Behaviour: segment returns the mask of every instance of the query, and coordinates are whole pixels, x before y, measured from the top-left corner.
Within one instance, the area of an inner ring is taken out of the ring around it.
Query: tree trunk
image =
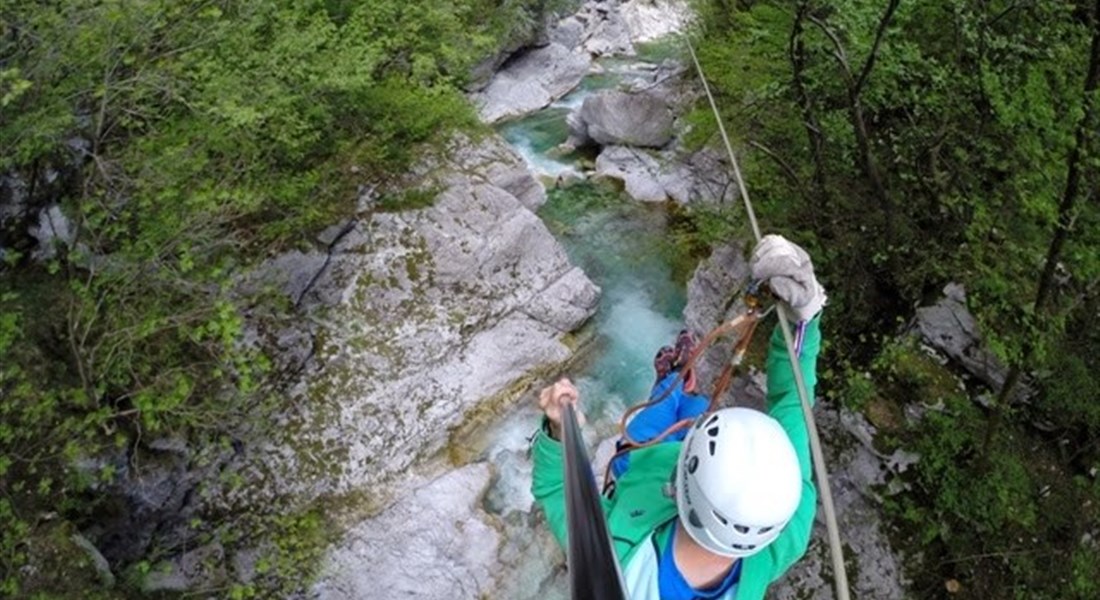
[[[815,192],[822,209],[828,212],[830,205],[827,187],[824,157],[824,140],[820,124],[813,110],[812,104],[804,83],[803,74],[806,62],[804,41],[802,37],[806,15],[809,9],[807,0],[799,3],[792,28],[788,50],[792,68],[793,87],[802,116],[814,164],[813,182]]]

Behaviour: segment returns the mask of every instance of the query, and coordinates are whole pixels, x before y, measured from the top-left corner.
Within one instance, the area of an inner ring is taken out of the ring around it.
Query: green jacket
[[[799,505],[794,515],[778,538],[764,550],[745,558],[736,595],[737,600],[757,600],[763,598],[768,585],[779,577],[801,557],[807,549],[816,508],[816,491],[813,481],[807,429],[802,414],[793,374],[781,331],[776,327],[771,339],[767,360],[767,389],[768,411],[782,426],[790,437],[801,465],[803,489]],[[614,498],[603,500],[603,507],[623,570],[654,531],[674,518],[677,513],[674,497],[666,496],[665,489],[679,456],[680,442],[669,442],[633,451],[629,468],[617,482]],[[544,511],[551,531],[562,546],[566,546],[566,522],[561,444],[540,431],[534,440],[532,494]],[[820,347],[819,316],[807,324],[800,364],[812,402],[816,381],[816,361]]]

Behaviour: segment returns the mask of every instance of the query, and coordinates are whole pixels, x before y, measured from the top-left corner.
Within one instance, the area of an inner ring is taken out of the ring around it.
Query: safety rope
[[[685,419],[675,422],[657,435],[643,442],[632,438],[627,428],[627,424],[632,416],[640,411],[664,401],[671,393],[684,383],[688,373],[692,372],[697,361],[718,338],[728,333],[739,332],[739,337],[735,338],[731,357],[716,381],[705,413],[716,411],[720,399],[732,381],[733,370],[742,363],[752,337],[758,323],[771,312],[771,307],[762,311],[755,299],[749,305],[749,310],[728,322],[719,325],[713,329],[696,345],[683,365],[678,368],[676,378],[668,385],[662,393],[648,401],[634,406],[624,413],[620,420],[619,427],[622,445],[612,456],[608,462],[604,472],[603,494],[611,489],[612,480],[611,475],[612,467],[616,459],[635,450],[655,445],[662,442],[669,436],[690,426],[695,420],[694,418]]]
[[[784,311],[778,310],[778,316],[789,357],[808,432],[815,475],[821,499],[828,532],[828,538],[834,571],[837,600],[850,600],[843,554],[829,480],[819,437],[789,322]],[[705,74],[690,40],[685,36],[685,41],[715,117],[723,141],[726,148],[756,241],[760,241],[762,236],[743,177]]]

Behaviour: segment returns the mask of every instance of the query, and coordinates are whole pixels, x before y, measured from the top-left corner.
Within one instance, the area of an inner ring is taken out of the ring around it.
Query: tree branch
[[[885,12],[880,20],[872,47],[866,59],[859,75],[853,87],[853,93],[857,95],[861,92],[863,86],[872,70],[883,39],[886,31],[900,3],[900,0],[890,0]]]
[[[834,48],[833,55],[841,66],[850,90],[854,84],[853,75],[843,45],[836,33],[824,22],[812,14],[807,14],[806,18],[821,30],[831,42]]]
[[[813,110],[813,106],[803,78],[806,60],[805,47],[802,35],[804,30],[803,24],[809,12],[808,0],[802,0],[797,8],[788,45],[788,53],[792,68],[792,84],[796,95],[813,158],[814,164],[813,182],[820,201],[827,209],[829,202],[826,181],[824,158],[824,149],[825,141],[820,124]]]
[[[776,153],[762,143],[751,139],[748,144],[758,149],[774,161],[784,172],[787,176],[798,189],[803,198],[807,196],[805,188],[801,180],[791,166]]]

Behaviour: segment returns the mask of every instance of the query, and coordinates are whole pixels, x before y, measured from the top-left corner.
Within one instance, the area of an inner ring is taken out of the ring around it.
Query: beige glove
[[[584,425],[585,417],[579,406],[579,392],[572,382],[567,378],[563,378],[553,384],[544,388],[539,395],[539,405],[546,417],[552,439],[561,440],[561,422],[565,403],[573,404],[579,425]]]
[[[753,278],[767,283],[774,294],[788,306],[790,315],[797,321],[807,321],[813,318],[825,305],[827,298],[824,288],[816,280],[811,259],[802,248],[779,235],[766,235],[759,243],[755,249],[750,260],[750,266]]]

